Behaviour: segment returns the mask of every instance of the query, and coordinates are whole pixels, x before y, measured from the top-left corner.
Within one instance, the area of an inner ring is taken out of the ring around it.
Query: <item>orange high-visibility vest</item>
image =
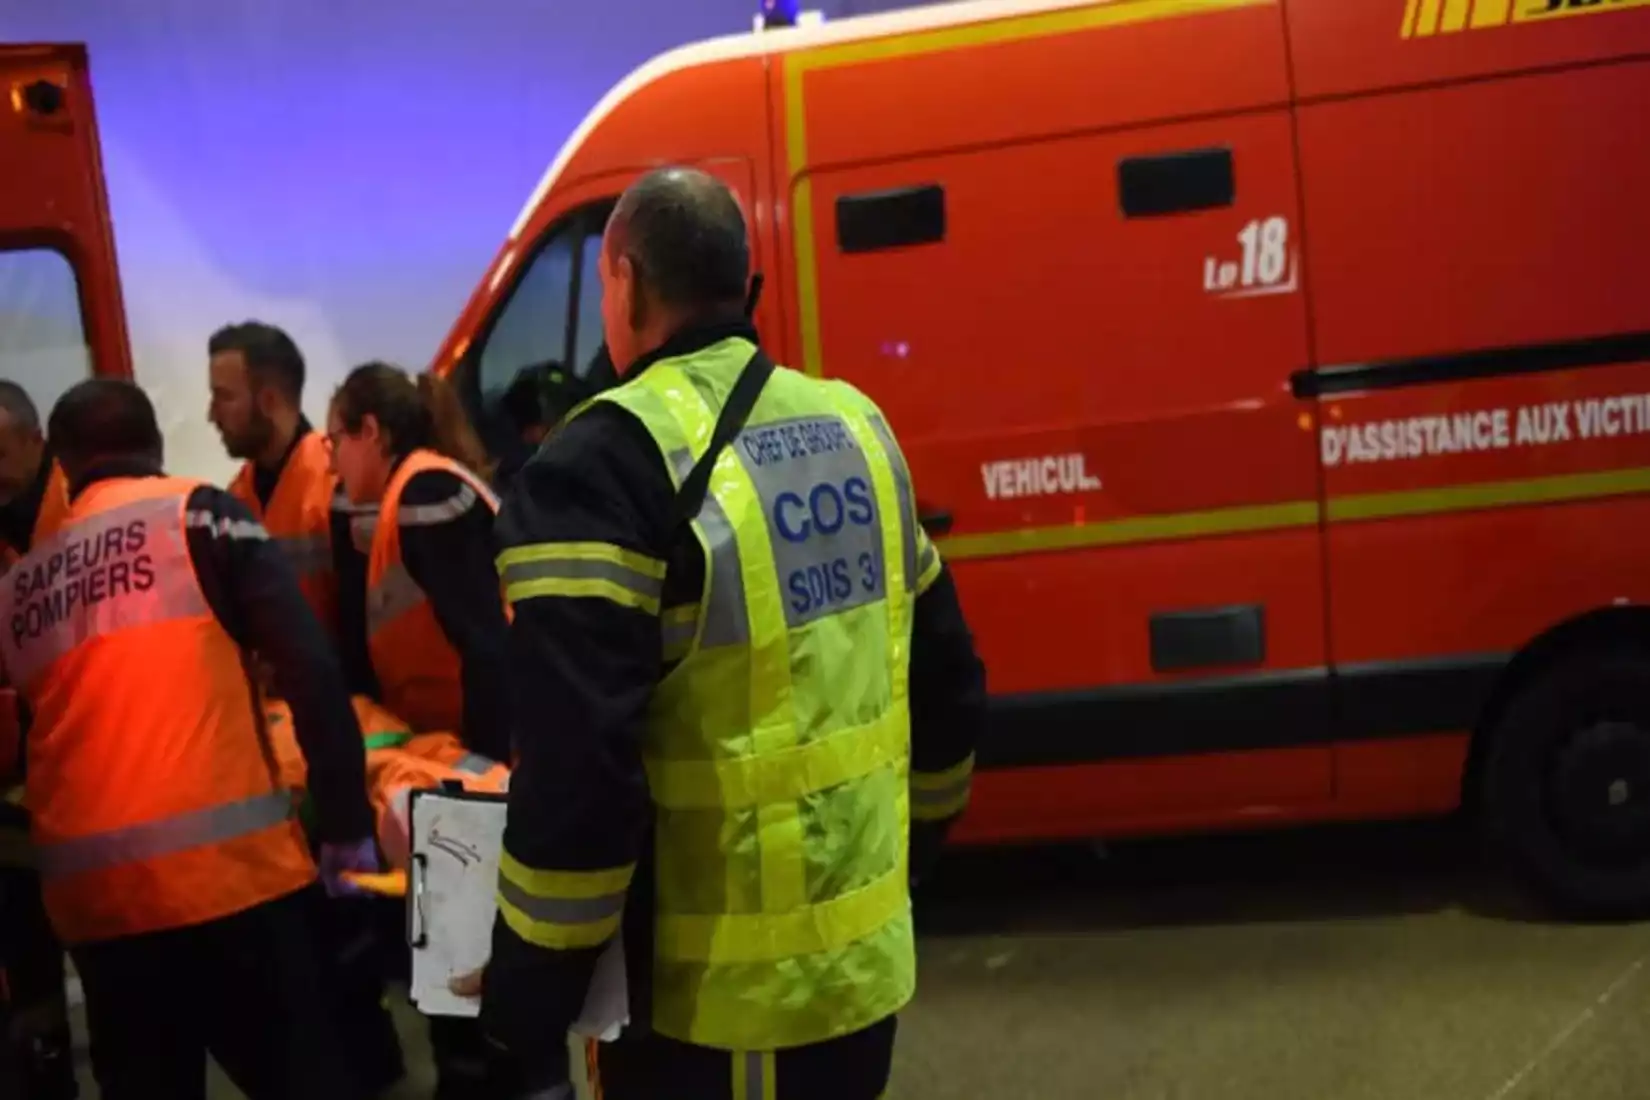
[[[435,616],[424,593],[402,563],[400,526],[446,523],[472,506],[476,495],[496,514],[499,502],[485,483],[457,462],[428,450],[415,450],[402,461],[389,482],[373,526],[368,557],[366,615],[370,657],[386,708],[407,721],[417,732],[461,731],[463,714],[460,659]],[[460,477],[467,491],[451,500],[429,505],[403,506],[400,499],[407,482],[418,473],[440,469]]]
[[[212,612],[193,568],[186,537],[188,496],[200,482],[160,477],[109,480],[92,485],[74,502],[62,530],[33,547],[0,583],[0,658],[35,713],[28,741],[26,798],[48,914],[60,938],[72,945],[213,921],[302,888],[317,875],[287,794],[277,783],[269,746],[261,741],[255,699],[238,647]]]
[[[337,630],[337,582],[332,560],[330,530],[332,501],[337,485],[323,435],[312,430],[299,439],[282,470],[266,510],[261,504],[255,489],[255,468],[251,462],[244,465],[230,486],[229,492],[248,506],[293,564],[307,601],[330,635]]]

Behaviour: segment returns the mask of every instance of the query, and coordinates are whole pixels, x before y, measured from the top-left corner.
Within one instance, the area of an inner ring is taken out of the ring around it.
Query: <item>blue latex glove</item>
[[[367,896],[370,892],[344,881],[341,875],[345,872],[373,873],[381,870],[375,840],[369,837],[361,840],[341,843],[323,843],[320,848],[319,870],[327,893],[330,897]]]

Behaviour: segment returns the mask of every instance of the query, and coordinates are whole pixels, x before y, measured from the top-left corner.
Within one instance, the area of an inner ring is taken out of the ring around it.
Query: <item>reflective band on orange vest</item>
[[[352,545],[363,554],[369,553],[373,536],[375,532],[379,509],[378,504],[354,504],[340,492],[334,497],[331,505],[332,513],[347,517]]]
[[[60,532],[41,546],[10,577],[14,590],[4,637],[5,664],[17,682],[30,684],[43,670],[82,644],[126,629],[208,614],[210,610],[195,578],[176,498],[155,498],[119,506]]]
[[[292,799],[286,791],[277,791],[107,832],[88,835],[37,846],[37,863],[43,878],[49,879],[150,860],[204,845],[225,842],[275,826],[292,815]]]
[[[368,591],[366,609],[368,633],[373,634],[406,612],[411,611],[426,599],[424,592],[401,562],[397,562],[387,568],[377,584]],[[497,510],[497,498],[464,482],[453,495],[444,500],[429,504],[398,506],[396,519],[398,526],[433,526],[452,521],[466,512],[483,498],[491,509]],[[357,511],[351,518],[352,540],[358,549],[369,552],[379,519],[378,511],[368,512]]]
[[[473,486],[464,481],[456,493],[442,501],[427,504],[413,505],[402,504],[398,510],[398,523],[402,526],[433,526],[454,520],[469,510],[481,496]],[[497,498],[488,492],[486,498],[490,508],[496,511],[498,506]]]

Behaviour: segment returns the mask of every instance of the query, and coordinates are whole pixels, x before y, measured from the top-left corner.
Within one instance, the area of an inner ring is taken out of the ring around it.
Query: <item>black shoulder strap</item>
[[[675,499],[670,530],[674,536],[697,515],[704,502],[712,469],[720,453],[742,430],[775,366],[759,347],[742,369],[720,413],[707,448],[681,484]]]

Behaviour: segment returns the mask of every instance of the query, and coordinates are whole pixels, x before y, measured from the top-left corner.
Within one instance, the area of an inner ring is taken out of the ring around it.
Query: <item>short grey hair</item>
[[[9,379],[0,379],[0,409],[7,413],[17,428],[34,431],[40,430],[41,420],[38,409],[24,387]]]
[[[670,166],[647,173],[621,195],[608,221],[608,244],[611,260],[628,256],[636,270],[638,282],[660,305],[699,314],[723,312],[742,314],[751,262],[746,222],[736,197],[724,183],[701,170]]]

